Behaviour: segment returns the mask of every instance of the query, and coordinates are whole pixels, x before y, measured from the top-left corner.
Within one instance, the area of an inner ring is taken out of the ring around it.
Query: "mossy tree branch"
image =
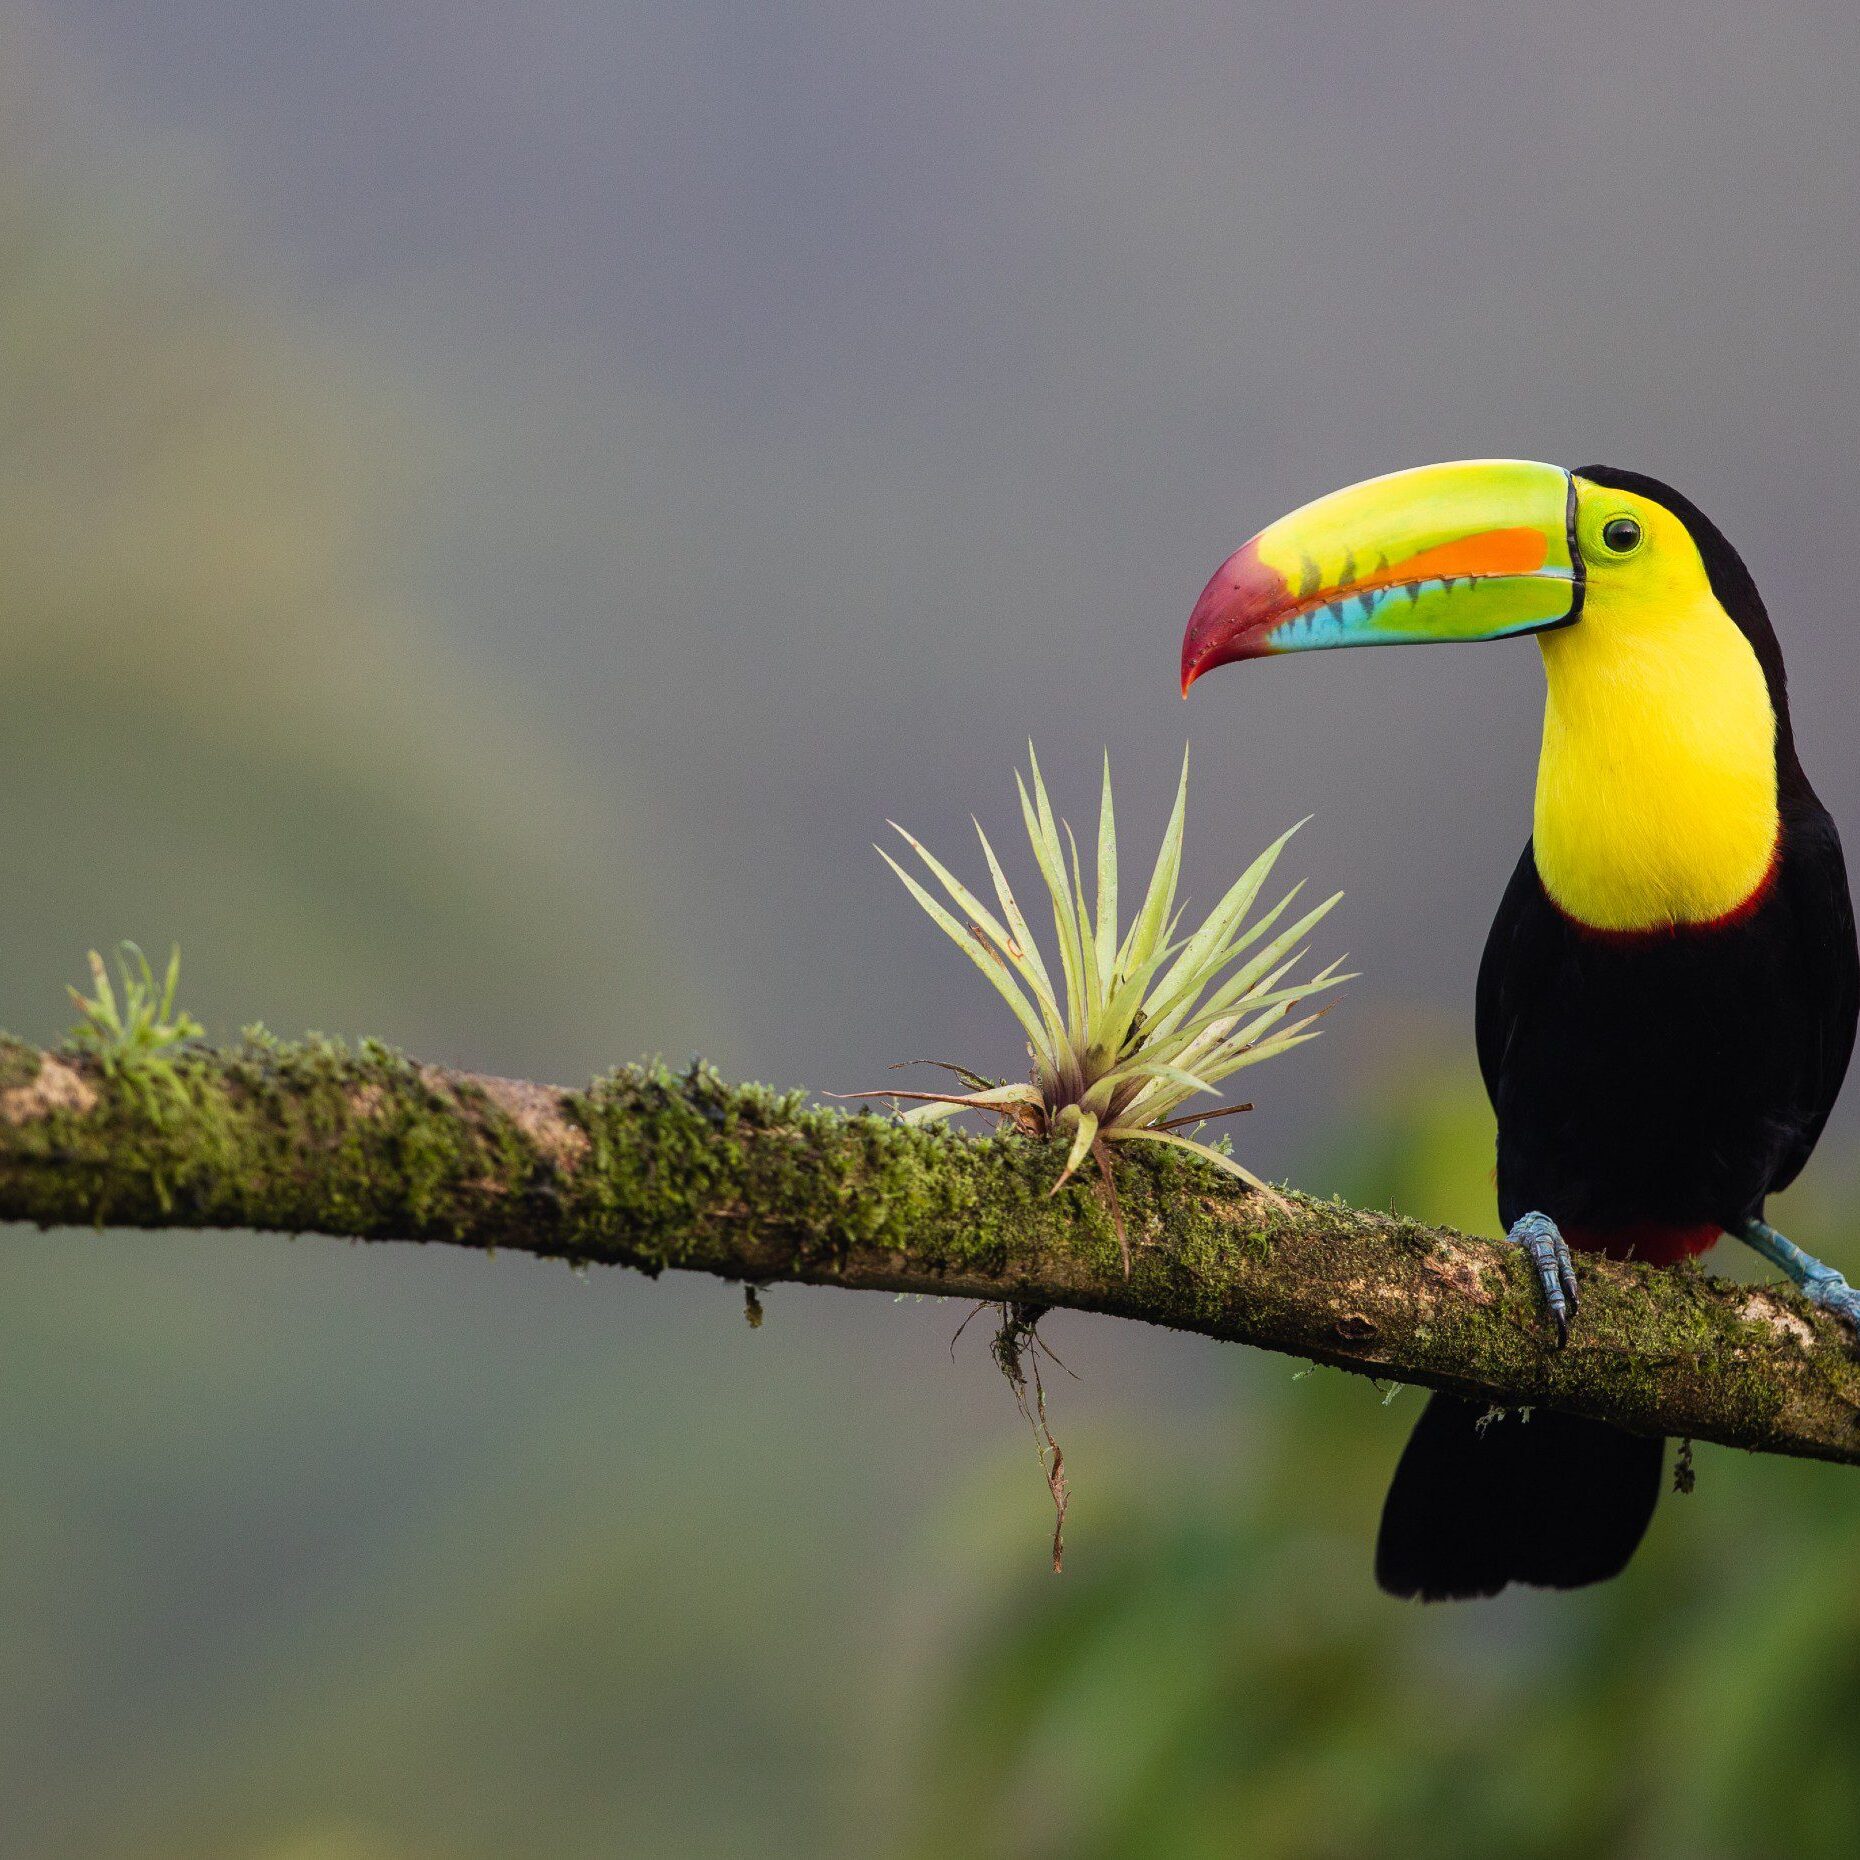
[[[1119,1185],[1134,1256],[1129,1276],[1098,1193],[1082,1182],[1051,1195],[1062,1148],[1011,1135],[984,1138],[908,1129],[885,1117],[833,1113],[699,1070],[626,1069],[581,1091],[475,1076],[419,1065],[382,1048],[254,1040],[232,1050],[186,1048],[164,1090],[77,1053],[45,1054],[0,1035],[0,1217],[52,1226],[244,1229],[452,1243],[659,1271],[677,1267],[758,1285],[793,1282],[1089,1310],[1228,1339],[1511,1406],[1549,1405],[1647,1432],[1860,1463],[1860,1362],[1838,1327],[1789,1293],[1603,1261],[1583,1264],[1583,1310],[1567,1350],[1550,1347],[1517,1249],[1404,1219],[1291,1196],[1281,1205],[1231,1184],[1194,1159],[1160,1152],[1119,1161]]]

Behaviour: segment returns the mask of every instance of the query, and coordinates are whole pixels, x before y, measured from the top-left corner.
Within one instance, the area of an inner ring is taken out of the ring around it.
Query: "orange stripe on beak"
[[[1348,592],[1423,580],[1534,574],[1544,566],[1548,556],[1548,538],[1533,526],[1489,530],[1436,546],[1392,565],[1384,572],[1357,580]]]

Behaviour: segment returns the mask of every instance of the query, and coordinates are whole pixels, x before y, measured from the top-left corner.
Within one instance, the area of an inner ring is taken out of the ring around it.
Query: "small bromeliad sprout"
[[[1031,788],[1016,774],[1025,829],[1051,905],[1061,994],[984,830],[975,823],[999,908],[997,916],[907,831],[891,822],[956,906],[956,916],[888,853],[878,849],[917,901],[1004,997],[1027,1036],[1032,1064],[1029,1083],[994,1084],[963,1068],[951,1068],[976,1089],[963,1093],[892,1093],[917,1102],[905,1121],[928,1124],[971,1109],[998,1115],[1032,1135],[1065,1139],[1070,1149],[1055,1192],[1089,1159],[1096,1162],[1129,1272],[1128,1240],[1110,1164],[1110,1145],[1138,1140],[1177,1146],[1264,1192],[1272,1192],[1237,1160],[1182,1130],[1251,1106],[1184,1112],[1182,1107],[1240,1071],[1313,1038],[1315,1012],[1287,1019],[1300,1004],[1348,979],[1334,962],[1304,981],[1287,980],[1306,952],[1301,941],[1343,895],[1337,893],[1280,929],[1303,881],[1249,923],[1247,917],[1294,827],[1278,838],[1241,875],[1198,928],[1183,936],[1176,900],[1183,849],[1188,767],[1186,751],[1169,823],[1140,907],[1120,936],[1116,828],[1108,755],[1101,793],[1094,900],[1090,901],[1071,827],[1057,820],[1030,745]]]
[[[87,998],[74,987],[66,990],[83,1017],[70,1034],[73,1043],[93,1050],[101,1069],[151,1101],[157,1084],[184,1100],[185,1094],[171,1056],[173,1049],[204,1031],[190,1015],[174,1008],[180,968],[180,949],[174,945],[163,980],[158,986],[146,957],[135,943],[124,941],[117,950],[122,992],[120,1005],[102,956],[94,949],[87,954],[96,995]]]

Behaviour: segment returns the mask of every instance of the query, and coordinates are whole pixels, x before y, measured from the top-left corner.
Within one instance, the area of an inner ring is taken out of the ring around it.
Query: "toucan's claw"
[[[1860,1335],[1860,1292],[1851,1286],[1842,1273],[1808,1254],[1760,1218],[1751,1217],[1735,1233],[1763,1257],[1782,1269],[1812,1303],[1835,1314]]]
[[[1508,1238],[1525,1250],[1535,1266],[1549,1316],[1556,1328],[1558,1348],[1567,1343],[1570,1325],[1579,1308],[1579,1290],[1571,1251],[1555,1222],[1540,1212],[1530,1212],[1520,1217],[1510,1228]]]

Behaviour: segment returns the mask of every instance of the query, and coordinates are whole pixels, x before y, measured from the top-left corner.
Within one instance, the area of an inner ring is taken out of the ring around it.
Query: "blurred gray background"
[[[1132,845],[1152,837],[1191,736],[1190,890],[1203,898],[1282,825],[1311,813],[1291,863],[1350,895],[1324,929],[1364,972],[1319,1042],[1260,1078],[1239,1146],[1252,1165],[1324,1190],[1347,1180],[1347,1137],[1423,1051],[1464,1072],[1477,950],[1528,821],[1541,683],[1531,647],[1332,656],[1222,673],[1182,705],[1174,683],[1182,621],[1208,574],[1252,530],[1305,498],[1377,471],[1465,454],[1608,462],[1667,476],[1714,514],[1753,567],[1785,641],[1805,761],[1840,823],[1860,830],[1857,626],[1860,12],[1849,6],[1122,5],[310,4],[24,0],[2,27],[5,704],[9,741],[6,1024],[50,1038],[91,943],[182,940],[188,999],[219,1034],[250,1020],[380,1036],[459,1064],[567,1079],[650,1050],[815,1090],[865,1088],[920,1052],[1013,1071],[1013,1029],[869,851],[888,814],[963,860],[969,812],[1012,831],[1011,771],[1032,735],[1063,808],[1085,814],[1108,745]],[[877,1851],[904,1799],[914,1692],[981,1549],[1038,1562],[1046,1521],[1029,1445],[973,1334],[953,1369],[943,1348],[961,1313],[779,1292],[751,1337],[726,1290],[319,1243],[18,1238],[0,1268],[6,1390],[0,1852],[302,1855]],[[1204,1345],[1060,1323],[1078,1559],[1093,1555],[1092,1470],[1241,1427],[1253,1374]],[[408,1771],[388,1724],[433,1750],[532,1738],[567,1818],[540,1848],[499,1824],[500,1785],[415,1837],[387,1806]],[[551,1689],[579,1661],[612,1692],[601,1731],[552,1725]],[[474,1638],[485,1600],[539,1568],[533,1619]],[[1382,1465],[1406,1421],[1357,1403]],[[433,1674],[410,1705],[369,1663]],[[451,1719],[481,1680],[494,1722]]]
[[[227,264],[394,380],[418,426],[391,567],[473,662],[508,677],[586,784],[609,783],[652,852],[653,909],[717,1015],[631,1003],[633,1040],[809,1084],[860,1083],[927,1034],[977,1056],[1004,1046],[997,1010],[925,937],[866,849],[886,813],[942,846],[1009,802],[1008,771],[1034,734],[1056,782],[1085,797],[1101,743],[1153,816],[1190,730],[1200,751],[1196,846],[1217,873],[1291,818],[1315,813],[1302,858],[1353,893],[1339,927],[1383,996],[1462,1004],[1487,917],[1526,826],[1540,682],[1530,649],[1334,658],[1229,675],[1181,706],[1173,677],[1185,611],[1224,554],[1268,518],[1335,485],[1415,462],[1483,454],[1622,464],[1672,478],[1714,515],[1751,562],[1784,631],[1811,768],[1840,819],[1853,821],[1860,741],[1845,725],[1851,684],[1860,209],[1853,171],[1859,18],[1851,8],[980,6],[247,6],[175,0],[156,8],[65,1],[32,16],[62,80],[62,131]],[[1249,1135],[1283,1155],[1289,1124],[1265,1111]],[[1308,1082],[1346,1062],[1337,1042],[1299,1065]]]

